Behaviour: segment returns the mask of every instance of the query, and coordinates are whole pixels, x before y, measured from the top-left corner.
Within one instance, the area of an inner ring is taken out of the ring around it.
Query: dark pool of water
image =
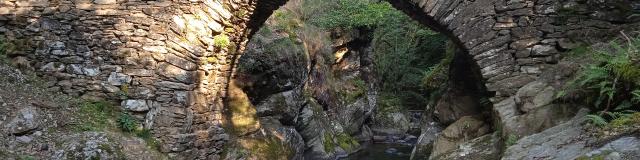
[[[412,146],[397,144],[368,144],[367,146],[363,147],[360,151],[353,154],[345,158],[340,159],[342,160],[409,160],[412,150]],[[388,152],[394,149],[396,150],[393,154]]]

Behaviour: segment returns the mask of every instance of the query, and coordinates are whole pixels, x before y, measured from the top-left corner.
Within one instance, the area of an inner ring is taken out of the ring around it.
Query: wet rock
[[[433,147],[433,143],[443,129],[436,123],[434,122],[428,122],[422,129],[420,137],[417,140],[411,154],[411,160],[422,159],[427,159],[431,153]]]
[[[28,134],[37,129],[40,127],[41,119],[39,118],[41,118],[36,108],[30,107],[25,107],[27,108],[20,109],[12,120],[11,120],[5,125],[5,129],[7,129],[8,130],[10,134],[17,135],[21,135]]]
[[[388,154],[394,154],[398,152],[399,151],[395,148],[389,148],[385,150],[385,153]]]

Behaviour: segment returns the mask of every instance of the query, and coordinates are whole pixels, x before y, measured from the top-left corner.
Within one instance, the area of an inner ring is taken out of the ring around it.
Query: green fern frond
[[[596,115],[588,115],[586,116],[590,123],[600,127],[607,125],[608,123],[603,117]]]
[[[633,96],[632,101],[632,102],[636,103],[640,103],[640,89],[636,89],[638,90],[635,90],[631,92]]]

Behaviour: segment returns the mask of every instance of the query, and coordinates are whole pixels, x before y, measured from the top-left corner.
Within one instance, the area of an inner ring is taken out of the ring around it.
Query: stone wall
[[[243,51],[251,32],[257,30],[270,14],[287,0],[69,0],[5,0],[0,3],[0,34],[21,49],[9,55],[16,62],[27,64],[50,79],[49,87],[67,94],[88,98],[104,98],[121,102],[123,108],[135,114],[162,142],[162,150],[188,159],[217,157],[227,137],[222,128],[222,111],[226,88],[239,54]],[[544,71],[556,65],[563,52],[573,47],[575,40],[602,41],[601,37],[611,37],[625,28],[637,27],[639,3],[626,0],[607,1],[513,0],[388,0],[397,8],[404,11],[422,23],[446,34],[473,57],[480,68],[488,90],[495,92],[494,103],[516,94],[519,88],[538,79]]]
[[[221,128],[223,101],[228,80],[231,73],[232,64],[243,49],[247,36],[245,24],[248,20],[247,15],[253,7],[248,0],[159,0],[155,1],[143,0],[5,0],[0,2],[0,35],[20,50],[8,54],[11,58],[35,69],[48,79],[50,88],[74,96],[92,99],[107,99],[120,102],[123,109],[129,111],[144,122],[144,127],[150,129],[162,143],[162,151],[187,159],[198,158],[215,158],[220,152],[228,137]],[[227,45],[224,41],[230,41]]]

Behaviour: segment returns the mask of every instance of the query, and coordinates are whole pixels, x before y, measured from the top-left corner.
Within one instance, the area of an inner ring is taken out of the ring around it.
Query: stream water
[[[369,144],[365,147],[364,147],[358,152],[354,153],[347,157],[340,160],[406,160],[410,159],[411,152],[413,147],[408,145],[396,144],[374,143],[373,144]]]

